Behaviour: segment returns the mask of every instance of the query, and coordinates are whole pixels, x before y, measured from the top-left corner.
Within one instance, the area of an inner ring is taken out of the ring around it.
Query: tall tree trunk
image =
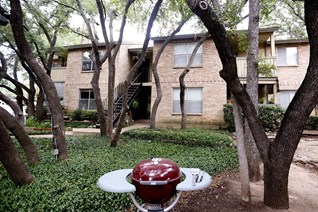
[[[153,25],[153,23],[157,15],[163,1],[164,0],[158,0],[155,5],[149,18],[146,33],[141,53],[138,60],[130,70],[126,80],[129,85],[132,81],[132,78],[140,67],[144,61],[146,54],[147,47],[149,43],[151,30]],[[120,115],[120,122],[117,124],[120,126],[120,130],[116,130],[116,135],[113,136],[111,143],[112,146],[117,146],[118,144],[118,138],[119,138],[118,134],[120,134],[122,126],[124,123],[124,116],[126,115],[125,110],[122,110],[121,114]],[[123,99],[126,100],[122,102],[123,108],[125,104],[127,108],[127,100]],[[124,90],[124,93],[128,93],[128,84]]]
[[[113,60],[113,56],[111,52],[108,53],[110,53],[108,57],[108,93],[107,104],[108,108],[107,115],[107,135],[111,138],[112,138],[113,130],[114,110],[114,93],[115,75],[115,61]],[[124,107],[124,105],[121,106]]]
[[[203,35],[203,36],[197,43],[191,55],[187,65],[184,71],[180,74],[179,78],[180,90],[180,105],[182,117],[181,122],[181,129],[185,129],[186,127],[186,123],[187,113],[185,110],[185,90],[186,88],[184,80],[186,75],[190,70],[190,68],[192,64],[196,54],[199,48],[208,37],[209,35],[209,33],[208,32]]]
[[[105,60],[101,62],[100,55],[101,57],[100,52],[98,46],[98,37],[95,28],[95,24],[94,17],[87,18],[87,14],[85,14],[80,0],[76,0],[78,8],[78,11],[82,17],[87,28],[88,32],[88,38],[90,39],[92,46],[92,51],[91,55],[90,55],[94,64],[94,69],[93,76],[91,82],[94,94],[98,118],[100,126],[100,135],[102,136],[106,136],[107,132],[106,131],[106,125],[105,108],[104,108],[101,96],[100,90],[99,83],[101,68],[102,63],[106,60],[106,56],[108,53],[105,55]],[[101,5],[101,1],[97,0],[96,1],[96,3],[100,12],[103,14],[103,8]],[[105,40],[106,44],[106,49],[108,49],[109,44],[106,36]],[[104,26],[105,22],[104,18],[102,21],[101,19],[101,25]]]
[[[7,171],[9,175],[11,180],[16,184],[14,185],[24,185],[32,183],[34,179],[33,178],[31,174],[28,170],[15,147],[13,144],[12,140],[5,127],[1,119],[0,120],[0,135],[1,133],[0,140],[0,160],[4,167]]]
[[[18,122],[16,118],[15,118],[11,115],[4,109],[0,107],[0,118],[7,129],[11,131],[14,136],[15,136],[22,147],[26,154],[27,160],[29,164],[33,164],[39,161],[39,158],[38,153],[36,147],[26,132],[23,126]]]
[[[241,179],[241,200],[246,203],[250,202],[250,184],[249,173],[248,164],[245,147],[244,128],[243,120],[240,107],[235,99],[235,97],[233,97],[233,112],[235,124],[236,134],[237,148],[239,159],[240,181]]]
[[[17,96],[16,98],[17,102],[17,103],[22,111],[23,109],[23,92],[21,87],[20,86],[16,86],[15,88]],[[14,80],[18,82],[17,70],[18,68],[19,58],[17,57],[15,57],[15,60],[13,68],[13,76]]]
[[[162,44],[159,49],[155,57],[155,59],[153,63],[153,74],[155,82],[157,94],[155,101],[154,101],[151,113],[150,120],[150,127],[151,129],[155,129],[156,127],[156,118],[157,110],[159,106],[160,102],[162,98],[162,92],[160,80],[158,72],[158,63],[162,53],[167,45],[170,41],[175,35],[177,33],[178,33],[186,22],[188,20],[181,20],[177,28],[170,34]]]
[[[247,75],[246,90],[250,97],[253,104],[258,112],[258,60],[259,38],[259,20],[260,0],[249,0],[249,14],[248,37],[248,44],[247,67]],[[248,162],[249,172],[250,181],[255,182],[261,180],[261,176],[259,164],[260,164],[260,158],[258,150],[249,127],[247,121],[245,121],[245,145]]]
[[[125,120],[125,116],[120,116],[120,118],[118,126],[117,126],[114,134],[111,140],[111,147],[116,147],[119,139],[120,133],[123,127],[123,124]],[[123,105],[121,110],[121,114],[126,114],[128,109],[127,105]],[[124,92],[123,95],[123,102],[127,102],[128,98],[128,92]],[[128,83],[126,80],[124,83],[124,90],[128,90]]]
[[[28,98],[27,111],[28,117],[34,117],[35,115],[35,107],[34,103],[35,97],[34,99],[35,95],[35,88],[34,84],[35,84],[34,80],[30,75],[29,79],[29,83],[30,91],[28,94]]]
[[[107,135],[106,130],[106,122],[105,111],[102,100],[100,91],[99,82],[101,66],[100,62],[99,55],[95,55],[95,62],[94,73],[91,82],[91,86],[92,84],[95,99],[95,103],[96,105],[98,118],[100,126],[100,136],[105,136]]]
[[[10,17],[10,21],[12,30],[15,40],[17,46],[20,52],[22,57],[37,77],[37,78],[41,83],[46,94],[50,111],[52,118],[53,137],[57,144],[58,148],[58,159],[62,160],[68,157],[65,137],[64,130],[64,120],[62,110],[57,92],[54,83],[50,77],[46,74],[44,69],[40,66],[36,59],[33,55],[32,51],[27,41],[24,33],[23,20],[23,15],[21,6],[19,0],[10,0],[11,13]]]
[[[280,158],[279,157],[277,161],[273,158],[276,162],[274,163],[264,163],[264,203],[268,206],[277,209],[288,209],[289,207],[288,183],[288,178],[290,166],[292,164],[287,164],[280,162]]]
[[[287,187],[289,170],[295,152],[302,134],[303,129],[308,117],[317,104],[318,100],[318,27],[317,23],[318,15],[318,1],[314,0],[305,0],[305,19],[310,45],[310,60],[306,75],[302,83],[286,111],[276,137],[272,142],[268,139],[262,126],[257,116],[257,112],[249,96],[240,82],[237,73],[237,68],[235,58],[232,52],[230,43],[227,37],[226,31],[214,11],[209,7],[205,9],[200,8],[196,0],[187,0],[189,7],[202,21],[210,33],[216,45],[223,67],[220,73],[221,77],[226,81],[231,91],[240,105],[248,123],[264,164],[264,203],[271,208],[289,208]]]
[[[45,119],[45,115],[43,115],[44,111],[44,105],[45,97],[43,91],[42,86],[39,87],[39,92],[37,96],[36,106],[35,115],[36,119],[40,121],[44,120]]]

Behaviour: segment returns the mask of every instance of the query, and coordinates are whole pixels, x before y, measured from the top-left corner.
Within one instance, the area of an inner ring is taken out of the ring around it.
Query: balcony
[[[247,64],[246,57],[238,57],[236,58],[237,66],[238,76],[241,78],[246,78],[247,72]],[[276,68],[276,62],[277,58],[275,57],[264,57],[263,59],[262,57],[262,62],[260,63],[265,64],[274,65]],[[273,69],[272,71],[271,69],[270,77],[277,77],[276,70],[277,69]],[[262,77],[267,77],[269,76],[259,75],[260,79]]]

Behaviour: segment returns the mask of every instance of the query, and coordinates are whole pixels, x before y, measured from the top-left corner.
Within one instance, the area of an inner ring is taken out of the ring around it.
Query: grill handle
[[[168,184],[168,181],[139,181],[140,185],[148,185],[152,186],[157,185],[164,185]]]

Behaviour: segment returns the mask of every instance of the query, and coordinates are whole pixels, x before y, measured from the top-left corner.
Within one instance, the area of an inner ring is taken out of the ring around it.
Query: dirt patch
[[[263,203],[263,181],[255,183],[251,183],[251,203],[247,205],[243,205],[240,200],[240,189],[239,172],[228,172],[217,176],[213,176],[213,182],[210,187],[204,190],[192,192],[184,192],[178,204],[173,210],[175,212],[191,212],[214,211],[277,211],[266,207]],[[289,192],[290,210],[277,210],[280,211],[293,211],[291,212],[305,211],[309,212],[314,211],[318,211],[318,136],[302,137],[294,158],[294,162],[291,167],[289,177]]]

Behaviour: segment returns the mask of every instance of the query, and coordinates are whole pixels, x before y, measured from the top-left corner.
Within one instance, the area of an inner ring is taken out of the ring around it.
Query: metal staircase
[[[140,91],[142,87],[142,83],[131,83],[128,89],[128,93],[127,104],[129,107]],[[114,104],[114,109],[113,122],[114,127],[119,119],[122,107],[123,99],[123,94],[121,94],[115,99]]]

